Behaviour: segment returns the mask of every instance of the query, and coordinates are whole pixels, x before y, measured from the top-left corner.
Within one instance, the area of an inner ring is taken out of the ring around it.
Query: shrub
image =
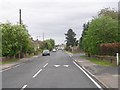
[[[117,54],[115,53],[120,53],[120,43],[118,42],[116,43],[106,43],[100,44],[100,54],[103,55],[110,55],[115,56]]]

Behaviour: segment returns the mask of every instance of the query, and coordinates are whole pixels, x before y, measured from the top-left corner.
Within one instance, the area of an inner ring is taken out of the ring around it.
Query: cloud
[[[36,39],[37,36],[41,36],[41,40],[43,31],[45,34],[45,38],[53,38],[55,39],[57,44],[59,43],[63,43],[65,39],[65,37],[64,33],[66,33],[69,28],[72,28],[76,33],[77,35],[75,36],[79,39],[80,36],[82,32],[82,27],[84,23],[92,19],[94,15],[95,16],[96,16],[98,11],[99,11],[103,8],[109,7],[118,9],[117,5],[119,0],[79,0],[2,0],[0,4],[0,12],[1,10],[0,18],[0,22],[5,22],[8,20],[13,23],[15,23],[19,21],[18,15],[19,16],[18,10],[21,8],[22,10],[22,19],[24,23],[28,26],[28,30],[31,35]]]

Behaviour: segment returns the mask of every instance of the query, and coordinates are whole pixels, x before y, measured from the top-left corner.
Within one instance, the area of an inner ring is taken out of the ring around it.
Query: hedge
[[[106,43],[100,44],[100,54],[103,55],[108,55],[115,56],[117,54],[115,53],[120,53],[120,42],[115,42],[117,43]]]

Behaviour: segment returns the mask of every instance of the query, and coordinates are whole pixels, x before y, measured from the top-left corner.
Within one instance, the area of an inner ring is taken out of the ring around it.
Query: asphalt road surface
[[[63,51],[60,50],[56,52],[51,52],[51,55],[49,56],[40,56],[33,60],[28,61],[20,65],[10,69],[2,72],[2,88],[37,88],[98,88],[81,70],[75,65],[73,59],[69,57],[70,56]]]

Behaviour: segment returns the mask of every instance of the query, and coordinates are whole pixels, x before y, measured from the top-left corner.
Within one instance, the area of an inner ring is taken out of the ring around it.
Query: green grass
[[[5,61],[1,62],[0,61],[0,65],[4,64],[8,64],[12,63],[17,62],[20,60],[18,59],[14,58],[16,59],[9,59]],[[25,58],[30,58],[36,55],[32,54],[30,55],[29,55]],[[39,54],[40,54],[40,53],[39,52]]]
[[[1,64],[8,64],[13,63],[18,61],[20,59],[11,59],[1,62],[0,63]]]
[[[84,58],[96,64],[103,66],[117,66],[115,65],[114,65],[111,63],[107,61],[103,60],[102,60],[95,58],[90,57],[90,58],[86,56],[81,56],[79,57]]]

